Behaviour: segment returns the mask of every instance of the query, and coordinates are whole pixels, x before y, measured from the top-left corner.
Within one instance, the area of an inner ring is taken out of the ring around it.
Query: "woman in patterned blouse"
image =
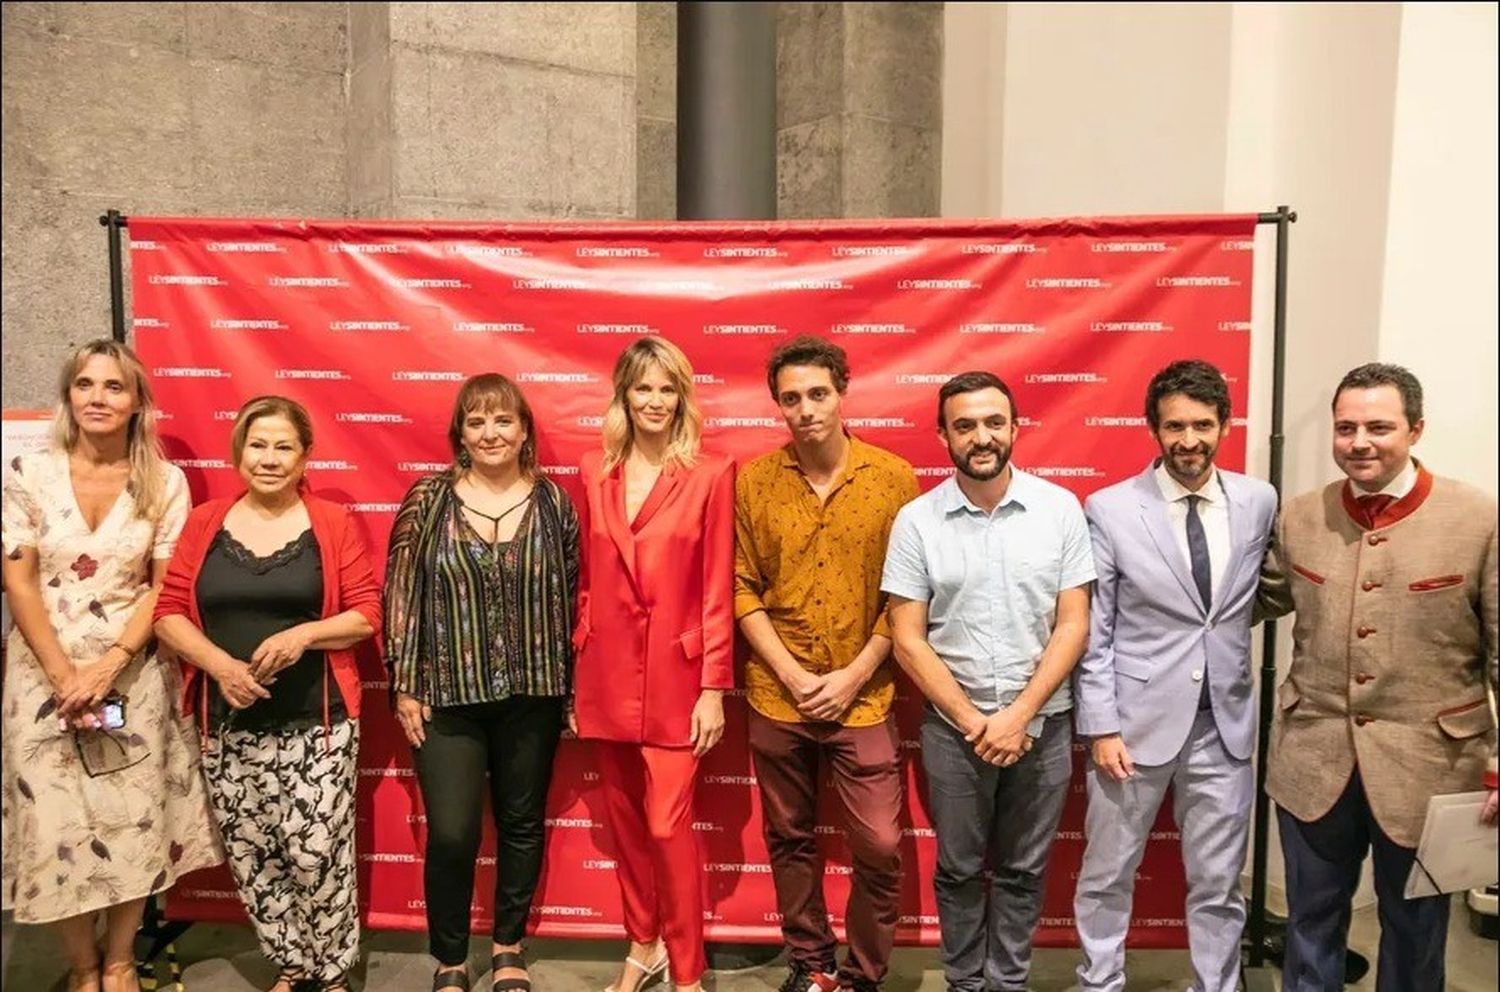
[[[438,963],[433,989],[468,989],[469,908],[480,841],[482,795],[488,771],[498,842],[492,957],[495,990],[530,989],[521,943],[542,863],[545,804],[555,750],[563,728],[565,699],[571,691],[573,603],[578,579],[578,519],[570,498],[537,470],[535,425],[528,403],[512,381],[492,372],[469,379],[458,393],[447,435],[455,462],[451,470],[420,479],[406,495],[393,525],[386,581],[386,652],[398,720],[410,743],[427,818],[425,881],[430,951]]]

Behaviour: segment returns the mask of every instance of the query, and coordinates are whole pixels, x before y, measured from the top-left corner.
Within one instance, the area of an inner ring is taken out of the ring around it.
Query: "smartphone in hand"
[[[99,715],[103,730],[114,730],[122,728],[125,723],[125,701],[122,697],[104,699],[99,711]]]

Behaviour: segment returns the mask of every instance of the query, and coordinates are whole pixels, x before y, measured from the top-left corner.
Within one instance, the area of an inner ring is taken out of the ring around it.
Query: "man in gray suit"
[[[1145,417],[1162,454],[1145,472],[1090,496],[1085,506],[1099,580],[1091,605],[1090,646],[1074,674],[1077,733],[1091,739],[1093,762],[1088,781],[1087,846],[1076,889],[1075,916],[1085,959],[1077,971],[1083,990],[1121,990],[1125,987],[1124,954],[1136,871],[1167,787],[1171,785],[1187,878],[1186,915],[1196,992],[1233,992],[1238,982],[1240,938],[1246,913],[1239,887],[1254,792],[1251,757],[1256,723],[1250,650],[1252,614],[1264,551],[1274,525],[1278,497],[1267,483],[1214,467],[1214,456],[1230,425],[1230,399],[1222,373],[1203,361],[1178,361],[1158,372],[1147,389]]]

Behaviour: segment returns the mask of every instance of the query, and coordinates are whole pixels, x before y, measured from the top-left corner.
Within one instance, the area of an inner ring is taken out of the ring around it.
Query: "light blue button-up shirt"
[[[1033,676],[1056,623],[1058,592],[1090,583],[1096,576],[1086,519],[1078,499],[1070,491],[1012,466],[1012,480],[1003,501],[989,514],[970,502],[953,477],[900,509],[890,536],[881,587],[888,594],[928,603],[928,642],[978,709],[989,714],[1011,703]],[[1067,680],[1039,710],[1042,717],[1071,709],[1071,689]]]

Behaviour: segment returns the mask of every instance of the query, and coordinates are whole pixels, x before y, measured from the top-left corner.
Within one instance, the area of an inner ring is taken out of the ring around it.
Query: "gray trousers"
[[[1014,765],[1002,769],[981,760],[963,736],[929,708],[922,726],[922,756],[928,784],[930,814],[937,840],[937,866],[934,877],[946,987],[951,992],[1008,992],[1026,989],[1035,930],[1042,912],[1044,873],[1068,791],[1071,774],[1071,713],[1049,716],[1031,751]]]
[[[1161,766],[1135,766],[1135,774],[1122,784],[1095,766],[1088,776],[1087,844],[1076,888],[1075,917],[1084,957],[1077,974],[1084,992],[1123,992],[1126,986],[1125,944],[1131,916],[1135,876],[1165,792],[1171,787],[1187,882],[1186,914],[1195,992],[1233,992],[1239,986],[1240,942],[1246,914],[1240,886],[1254,795],[1254,777],[1250,761],[1233,758],[1225,751],[1211,711],[1201,709],[1178,757]]]

